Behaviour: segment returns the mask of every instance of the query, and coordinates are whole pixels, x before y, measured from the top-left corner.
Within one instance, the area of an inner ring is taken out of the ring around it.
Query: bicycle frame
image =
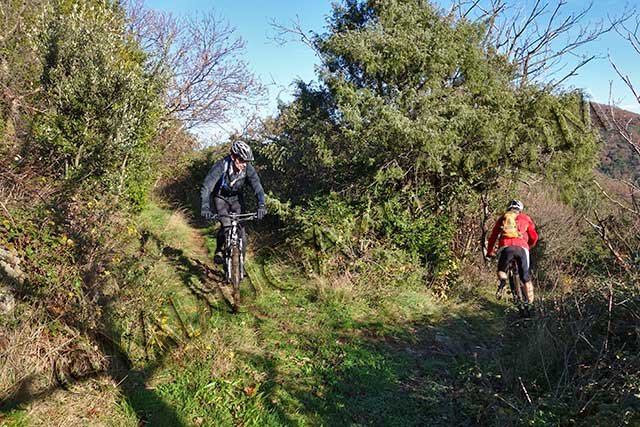
[[[240,214],[232,213],[227,215],[216,215],[214,219],[226,218],[230,219],[230,225],[225,233],[225,245],[223,250],[224,258],[224,264],[225,282],[233,285],[234,301],[234,307],[237,311],[240,299],[239,287],[240,283],[245,277],[244,260],[244,241],[241,235],[242,228],[240,227],[241,223],[249,221],[257,218],[257,213],[252,213]]]
[[[529,305],[526,294],[523,290],[523,283],[521,282],[517,260],[515,258],[510,261],[509,268],[507,273],[514,304],[522,317],[530,317]]]

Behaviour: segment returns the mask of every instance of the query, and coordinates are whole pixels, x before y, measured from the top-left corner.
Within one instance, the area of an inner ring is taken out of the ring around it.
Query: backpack
[[[231,180],[230,177],[230,173],[232,170],[232,161],[230,157],[226,157],[224,160],[224,168],[222,176],[221,189],[229,192],[233,190],[233,187],[235,183],[246,175],[246,169],[242,170],[235,179]]]
[[[520,233],[518,229],[517,218],[519,214],[518,212],[508,211],[503,216],[503,220],[501,226],[501,236],[504,238],[522,238],[522,233]]]

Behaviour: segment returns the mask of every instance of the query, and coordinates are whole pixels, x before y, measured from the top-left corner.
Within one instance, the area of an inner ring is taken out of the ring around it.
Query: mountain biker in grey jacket
[[[253,154],[248,144],[240,140],[233,143],[229,155],[215,163],[210,169],[203,183],[201,191],[201,215],[207,219],[212,219],[214,215],[211,210],[211,200],[218,215],[227,215],[231,213],[242,213],[246,210],[242,190],[247,181],[252,188],[257,198],[258,203],[257,218],[262,219],[267,213],[264,191],[255,168],[249,162],[254,160]],[[224,234],[231,223],[228,217],[219,218],[221,227],[217,235],[217,245],[214,259],[215,263],[222,263],[222,251],[224,244]],[[242,239],[247,240],[243,229],[242,229]]]

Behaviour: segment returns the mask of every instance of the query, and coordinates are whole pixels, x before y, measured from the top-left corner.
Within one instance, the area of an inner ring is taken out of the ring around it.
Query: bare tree
[[[640,17],[636,15],[634,26],[629,26],[624,22],[614,23],[616,31],[620,36],[624,38],[637,54],[640,60]],[[638,156],[640,156],[640,143],[638,140],[637,131],[634,138],[631,126],[632,120],[622,121],[613,115],[613,123],[621,137],[628,143]],[[634,83],[628,75],[623,72],[610,57],[610,62],[616,73],[632,94],[639,107],[640,105],[640,95]]]
[[[594,214],[595,220],[588,223],[598,232],[601,238],[620,265],[630,272],[638,272],[638,261],[640,255],[640,180],[637,175],[624,177],[615,182],[596,181],[596,185],[609,204],[609,210],[617,214],[603,215],[595,210]],[[618,135],[623,143],[628,144],[629,152],[640,164],[640,117],[636,114],[630,113],[615,107],[611,101],[606,113],[606,122],[608,129]],[[617,32],[632,48],[637,53],[640,60],[640,18],[636,15],[633,24],[629,25],[630,20],[619,22],[611,22]],[[614,71],[640,106],[640,98],[636,84],[610,56],[609,60]]]
[[[607,24],[602,20],[588,23],[588,15],[594,3],[576,11],[569,9],[567,0],[550,1],[536,0],[529,6],[509,6],[507,0],[453,0],[449,15],[461,19],[471,19],[487,22],[487,43],[518,66],[518,84],[522,87],[531,81],[544,83],[556,87],[577,73],[580,68],[599,56],[597,54],[581,52],[581,48],[613,30],[617,24],[624,23],[632,14],[631,10],[624,10],[619,17],[613,18]]]
[[[179,119],[186,130],[211,125],[218,125],[227,121],[235,114],[260,102],[264,91],[262,86],[250,71],[247,64],[242,58],[246,44],[235,32],[235,28],[212,12],[185,17],[177,17],[169,13],[146,9],[141,1],[129,3],[130,28],[149,58],[148,66],[151,73],[166,81],[166,92],[165,103],[170,119]]]
[[[634,25],[628,25],[629,21],[613,22],[616,31],[622,38],[626,40],[636,53],[640,56],[640,17],[635,14]],[[640,96],[633,83],[627,75],[623,75],[617,66],[612,61],[612,65],[619,76],[623,81],[634,96],[638,104],[640,104]]]

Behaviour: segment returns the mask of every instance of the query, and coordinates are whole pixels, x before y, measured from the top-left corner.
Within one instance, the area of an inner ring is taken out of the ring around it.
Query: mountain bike
[[[241,224],[257,218],[257,213],[246,213],[242,214],[233,213],[226,215],[216,214],[213,219],[228,218],[231,222],[225,233],[225,242],[223,250],[223,260],[225,282],[233,285],[233,307],[234,311],[238,311],[240,303],[240,282],[245,278],[244,257],[244,239],[242,238],[243,228]]]
[[[527,298],[526,292],[524,292],[524,285],[520,278],[518,266],[516,259],[512,259],[507,273],[513,302],[518,310],[521,317],[526,318],[531,318],[531,307]]]
[[[512,301],[522,318],[530,318],[532,313],[531,308],[526,293],[523,288],[523,284],[520,278],[517,260],[514,257],[510,262],[507,274],[510,290],[512,297]],[[502,297],[498,294],[504,294],[504,289],[500,286],[496,294],[500,298]]]

